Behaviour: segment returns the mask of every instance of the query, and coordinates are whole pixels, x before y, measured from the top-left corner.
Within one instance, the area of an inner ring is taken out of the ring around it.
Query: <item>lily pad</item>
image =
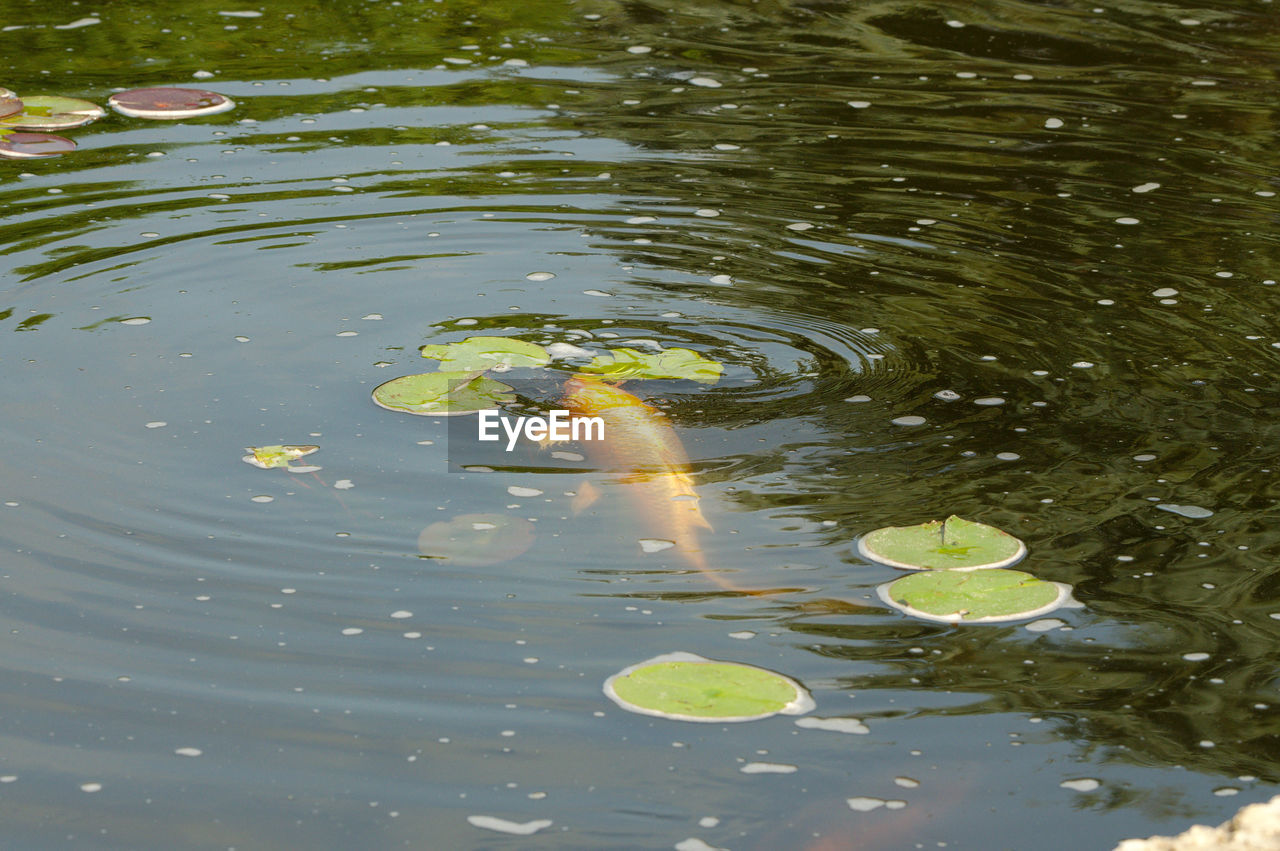
[[[1001,569],[976,571],[937,570],[909,575],[878,587],[878,594],[885,603],[907,614],[927,620],[949,623],[990,623],[1028,619],[1040,616],[1072,602],[1070,585],[1042,580],[1021,571]]]
[[[243,456],[242,461],[263,469],[282,468],[294,470],[301,469],[290,466],[290,462],[318,451],[320,447],[316,445],[269,445],[260,447],[246,447],[245,451],[252,454]],[[309,470],[318,468],[306,468]]]
[[[386,409],[427,416],[445,416],[471,414],[483,409],[498,408],[516,401],[511,386],[474,372],[450,371],[403,376],[384,383],[373,390],[372,396],[374,403]]]
[[[0,157],[15,159],[37,158],[50,157],[74,150],[77,146],[74,141],[57,135],[16,131],[0,128]]]
[[[216,114],[235,108],[235,102],[226,96],[207,90],[173,87],[136,88],[114,94],[108,98],[108,104],[118,112],[127,116],[152,119],[171,120]]]
[[[535,538],[535,525],[524,518],[495,514],[463,514],[446,521],[433,523],[422,530],[418,538],[418,549],[423,557],[461,566],[473,567],[493,565],[520,556],[531,547]]]
[[[19,99],[10,91],[6,89],[0,88],[0,118],[16,114],[21,112],[23,108],[23,101]]]
[[[629,667],[606,679],[604,693],[622,708],[636,713],[678,720],[716,723],[750,721],[781,714],[799,715],[812,710],[815,705],[810,693],[796,681],[771,671],[739,663],[715,661],[685,651],[661,655]]]
[[[66,130],[87,124],[107,114],[103,108],[89,101],[66,97],[48,96],[23,97],[21,111],[3,118],[0,125],[16,129],[29,130]]]
[[[599,374],[613,381],[618,381],[635,378],[654,379],[688,379],[707,384],[715,384],[723,373],[723,365],[691,350],[680,348],[672,348],[654,353],[642,352],[628,348],[617,348],[597,356],[579,371]]]
[[[930,521],[916,526],[886,527],[868,533],[859,540],[857,550],[863,558],[898,568],[914,570],[976,570],[1007,567],[1025,557],[1026,548],[1022,541],[996,528],[952,515],[944,521]]]
[[[542,346],[513,338],[477,336],[459,342],[440,345],[434,344],[422,346],[420,350],[422,357],[439,359],[441,371],[454,370],[480,370],[503,372],[516,367],[540,367],[550,363],[551,357]]]

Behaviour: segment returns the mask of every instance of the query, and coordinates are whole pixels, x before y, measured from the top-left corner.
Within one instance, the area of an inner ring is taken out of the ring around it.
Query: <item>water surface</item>
[[[7,623],[0,717],[0,807],[11,847],[368,848],[1028,848],[1060,835],[1078,849],[1214,821],[1277,792],[1278,538],[1271,528],[1277,447],[1275,12],[1270,4],[982,4],[952,11],[910,3],[339,2],[321,6],[117,3],[95,9],[10,0],[0,7],[0,85],[103,101],[116,87],[206,85],[239,101],[235,112],[169,124],[113,116],[70,134],[81,148],[57,160],[0,161],[0,356],[8,399],[0,432],[0,611]],[[690,347],[728,365],[722,387],[664,384],[654,398],[670,412],[698,471],[709,562],[741,586],[794,589],[768,598],[728,594],[670,555],[647,554],[610,474],[532,464],[486,473],[449,468],[447,423],[377,409],[368,394],[386,379],[429,369],[416,347],[480,333],[578,345]],[[1058,613],[1060,628],[938,626],[883,608],[873,589],[895,575],[854,555],[857,534],[953,513],[995,524],[1027,540],[1026,571],[1072,585],[1085,608]],[[626,665],[675,649],[777,669],[812,689],[820,718],[859,718],[865,734],[802,728],[785,716],[743,725],[691,725],[623,713],[600,693],[603,680]],[[520,559],[472,568],[419,557],[417,534],[433,521],[488,511],[534,520],[537,540]],[[241,464],[244,446],[314,442],[316,477]],[[519,839],[467,822],[476,815],[553,824]],[[607,497],[576,516],[569,501],[586,478]],[[750,762],[796,770],[745,774]]]

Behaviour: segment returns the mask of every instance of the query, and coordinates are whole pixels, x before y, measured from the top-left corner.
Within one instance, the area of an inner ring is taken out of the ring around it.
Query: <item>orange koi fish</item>
[[[585,440],[584,444],[594,461],[604,467],[622,472],[630,496],[650,527],[663,539],[672,541],[691,565],[722,588],[735,591],[743,591],[709,568],[697,540],[699,530],[713,531],[699,508],[699,499],[689,474],[690,466],[685,450],[666,416],[626,390],[592,376],[579,374],[567,381],[564,388],[566,405],[577,417],[598,417],[603,423],[603,440]]]

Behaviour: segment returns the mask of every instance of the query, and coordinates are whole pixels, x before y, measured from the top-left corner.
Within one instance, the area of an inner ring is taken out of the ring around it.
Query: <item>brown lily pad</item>
[[[111,95],[107,103],[119,113],[132,117],[165,120],[174,120],[216,114],[235,108],[235,102],[229,97],[208,90],[172,87],[154,87],[128,90]]]

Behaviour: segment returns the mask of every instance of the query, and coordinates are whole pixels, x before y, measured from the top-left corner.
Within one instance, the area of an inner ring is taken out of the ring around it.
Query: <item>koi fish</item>
[[[583,444],[599,466],[621,471],[630,496],[650,527],[664,539],[672,541],[689,564],[722,588],[738,592],[743,591],[709,568],[704,555],[698,545],[698,530],[714,531],[700,510],[698,496],[691,477],[688,457],[673,427],[663,413],[620,387],[592,376],[579,374],[567,381],[564,388],[565,403],[575,416],[598,417],[604,423],[603,440],[586,440]]]

